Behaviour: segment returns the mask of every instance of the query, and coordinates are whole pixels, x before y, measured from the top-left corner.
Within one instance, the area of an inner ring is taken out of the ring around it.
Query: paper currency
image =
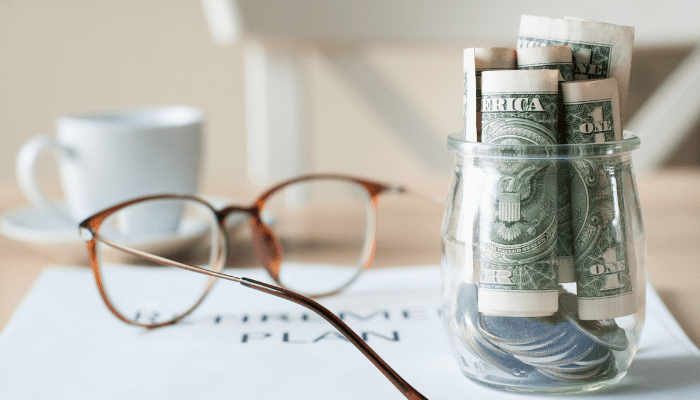
[[[574,81],[574,66],[572,56],[572,48],[568,45],[560,46],[547,46],[517,49],[517,68],[520,70],[553,69],[559,71],[559,83]],[[559,107],[558,136],[557,142],[560,144],[565,144],[564,114],[561,89],[560,86],[558,109]]]
[[[478,219],[479,266],[479,311],[487,315],[502,316],[546,316],[555,313],[558,309],[556,254],[557,171],[553,161],[517,158],[517,153],[524,145],[557,143],[557,120],[558,70],[516,70],[512,71],[485,71],[482,75],[482,142],[512,146],[514,158],[484,160],[484,189]]]
[[[482,71],[491,70],[512,70],[516,69],[516,54],[514,48],[469,48],[464,50],[464,96],[463,100],[464,126],[465,140],[474,142],[480,141],[481,123],[480,117],[481,95],[481,75]]]
[[[621,111],[623,111],[627,94],[630,74],[634,34],[634,28],[630,27],[575,19],[557,19],[525,15],[521,16],[519,36],[517,47],[522,48],[558,45],[571,45],[575,62],[574,79],[579,80],[613,78],[617,81],[620,98]]]
[[[558,195],[557,222],[558,220],[557,237],[558,277],[560,283],[575,282],[573,251],[573,242],[571,222],[571,202],[569,182],[570,178],[570,169],[566,163],[560,162],[557,166],[557,180]],[[532,70],[537,69],[554,69],[559,71],[559,84],[573,80],[573,73],[572,48],[568,45],[562,46],[548,46],[517,49],[517,59],[518,69]],[[566,144],[566,129],[563,99],[560,85],[560,91],[558,99],[558,105],[559,115],[557,144]]]
[[[530,70],[535,69],[555,69],[559,71],[559,81],[570,81],[574,80],[574,69],[571,46],[565,45],[553,46],[545,46],[516,49],[517,55],[517,68]]]
[[[629,345],[625,332],[612,320],[607,321],[583,322],[578,320],[576,296],[564,291],[560,293],[559,311],[552,316],[537,318],[524,318],[480,315],[474,305],[477,301],[477,289],[472,284],[462,284],[459,290],[456,321],[463,329],[463,340],[467,348],[479,357],[486,364],[501,372],[517,377],[524,381],[540,384],[556,381],[574,382],[595,381],[614,377],[617,373],[615,351],[626,351]]]
[[[635,313],[637,308],[633,290],[631,267],[628,258],[628,245],[625,204],[622,189],[624,162],[618,158],[585,158],[572,161],[571,199],[573,220],[574,249],[579,319],[584,320],[605,320]],[[614,79],[595,81],[562,83],[567,125],[567,141],[572,144],[614,141],[621,139],[619,108],[617,101],[617,86]]]
[[[608,79],[566,83],[562,84],[562,90],[564,105],[566,142],[572,144],[590,143],[614,141],[622,139],[622,131],[621,127],[618,88],[614,78]]]
[[[625,210],[622,200],[622,188],[618,184],[622,175],[623,162],[613,160],[597,161],[592,158],[572,161],[574,173],[571,184],[574,240],[574,248],[579,316],[580,320],[603,320],[636,313],[636,304],[628,259],[626,233],[624,216]]]
[[[558,85],[558,71],[552,70],[513,70],[511,71],[483,71],[482,76],[481,106],[482,114],[482,142],[487,143],[544,144],[557,144],[557,136],[558,112],[557,107]]]

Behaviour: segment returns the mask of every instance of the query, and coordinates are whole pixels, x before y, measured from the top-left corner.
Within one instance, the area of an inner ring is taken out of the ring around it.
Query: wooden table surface
[[[700,347],[700,245],[700,169],[670,169],[637,178],[640,194],[647,240],[647,268],[649,279],[671,312],[694,343]],[[397,198],[385,198],[380,204],[377,249],[374,267],[398,265],[440,264],[440,229],[443,207]],[[87,250],[81,245],[57,247],[31,245],[0,236],[0,332],[4,327],[42,269],[49,265],[87,265]],[[15,183],[0,184],[0,213],[26,203]],[[251,200],[251,188],[236,190],[224,188],[206,188],[205,193],[230,196],[238,199]],[[421,185],[418,189],[446,196],[448,183],[447,177],[444,181]]]

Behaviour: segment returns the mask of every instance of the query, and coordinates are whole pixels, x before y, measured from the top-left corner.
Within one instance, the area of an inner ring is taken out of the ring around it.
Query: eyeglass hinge
[[[84,227],[80,227],[80,236],[83,240],[88,241],[92,240],[94,238],[94,234],[91,230],[91,229]]]

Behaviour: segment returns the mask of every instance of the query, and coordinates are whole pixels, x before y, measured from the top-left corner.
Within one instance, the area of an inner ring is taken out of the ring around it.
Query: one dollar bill
[[[635,313],[637,309],[631,269],[635,267],[628,257],[628,234],[623,186],[624,161],[619,157],[585,158],[572,161],[571,198],[573,222],[574,249],[579,319],[585,320],[600,320],[614,318]],[[616,83],[614,79],[562,83],[566,120],[567,141],[571,144],[606,142],[620,140],[622,136]]]
[[[490,71],[482,73],[482,142],[498,144],[507,152],[512,150],[513,157],[485,158],[482,165],[485,176],[478,221],[479,265],[478,310],[487,315],[530,317],[553,315],[558,307],[556,255],[555,251],[557,230],[557,170],[553,161],[544,159],[536,160],[518,157],[527,144],[557,144],[557,121],[558,72],[554,70],[517,70],[513,71]]]
[[[481,98],[481,76],[483,71],[502,70],[512,70],[516,69],[516,53],[514,48],[468,48],[464,50],[464,62],[463,75],[464,91],[463,104],[464,126],[464,133],[466,141],[476,142],[481,140],[481,120],[480,116]]]
[[[595,143],[608,142],[622,139],[622,135],[618,89],[615,78],[567,83],[562,84],[562,90],[564,107],[565,123],[564,130],[567,144]]]
[[[520,22],[519,37],[517,47],[522,48],[559,45],[571,45],[574,62],[574,80],[616,78],[620,99],[621,111],[623,111],[629,85],[634,35],[634,28],[630,27],[577,19],[560,19],[523,15]]]
[[[566,125],[561,84],[573,80],[574,65],[572,59],[572,47],[567,45],[561,46],[546,46],[517,49],[517,59],[518,69],[532,70],[541,69],[553,69],[559,71],[560,92],[558,99],[558,108],[559,112],[557,144],[566,144]],[[570,167],[566,162],[557,162],[557,204],[557,219],[558,223],[557,236],[558,278],[560,283],[575,282],[572,229],[571,222]]]

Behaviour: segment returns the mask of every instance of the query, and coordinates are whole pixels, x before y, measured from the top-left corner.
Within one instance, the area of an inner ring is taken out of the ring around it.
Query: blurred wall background
[[[60,115],[156,104],[185,104],[201,107],[206,115],[206,137],[204,184],[240,182],[246,177],[246,139],[243,49],[244,40],[236,40],[228,46],[219,46],[211,39],[200,0],[107,0],[33,1],[5,0],[0,5],[0,180],[14,182],[14,162],[17,151],[26,140],[38,133],[53,134],[55,118]],[[408,149],[398,135],[348,83],[324,55],[307,46],[300,52],[309,98],[307,121],[311,143],[310,166],[311,171],[335,171],[403,182],[448,178],[449,172],[429,167]],[[421,117],[437,129],[434,139],[444,147],[446,135],[462,128],[462,48],[491,45],[514,45],[517,38],[517,22],[506,28],[512,32],[513,43],[486,43],[482,40],[457,40],[427,45],[381,41],[359,46],[368,63],[382,72],[411,106],[421,111]],[[637,49],[634,56],[627,118],[634,112],[691,49],[687,42],[671,47],[648,46]],[[667,163],[673,165],[699,165],[699,142],[697,133],[678,145],[678,151]],[[57,180],[55,163],[48,155],[40,162],[39,173],[45,182]],[[246,1],[246,7],[254,7],[256,2]],[[445,157],[453,157],[445,147]]]
[[[36,2],[4,1],[0,5],[0,149],[0,180],[14,180],[14,157],[21,145],[32,136],[41,133],[53,134],[56,116],[66,114],[115,109],[140,105],[181,103],[203,108],[207,118],[206,177],[212,176],[212,172],[234,174],[243,170],[245,163],[241,142],[244,138],[241,57],[236,44],[227,48],[216,46],[210,38],[199,1],[171,1],[92,1],[88,0],[60,1],[41,0]],[[49,155],[45,155],[39,168],[46,181],[57,179],[55,164]]]

